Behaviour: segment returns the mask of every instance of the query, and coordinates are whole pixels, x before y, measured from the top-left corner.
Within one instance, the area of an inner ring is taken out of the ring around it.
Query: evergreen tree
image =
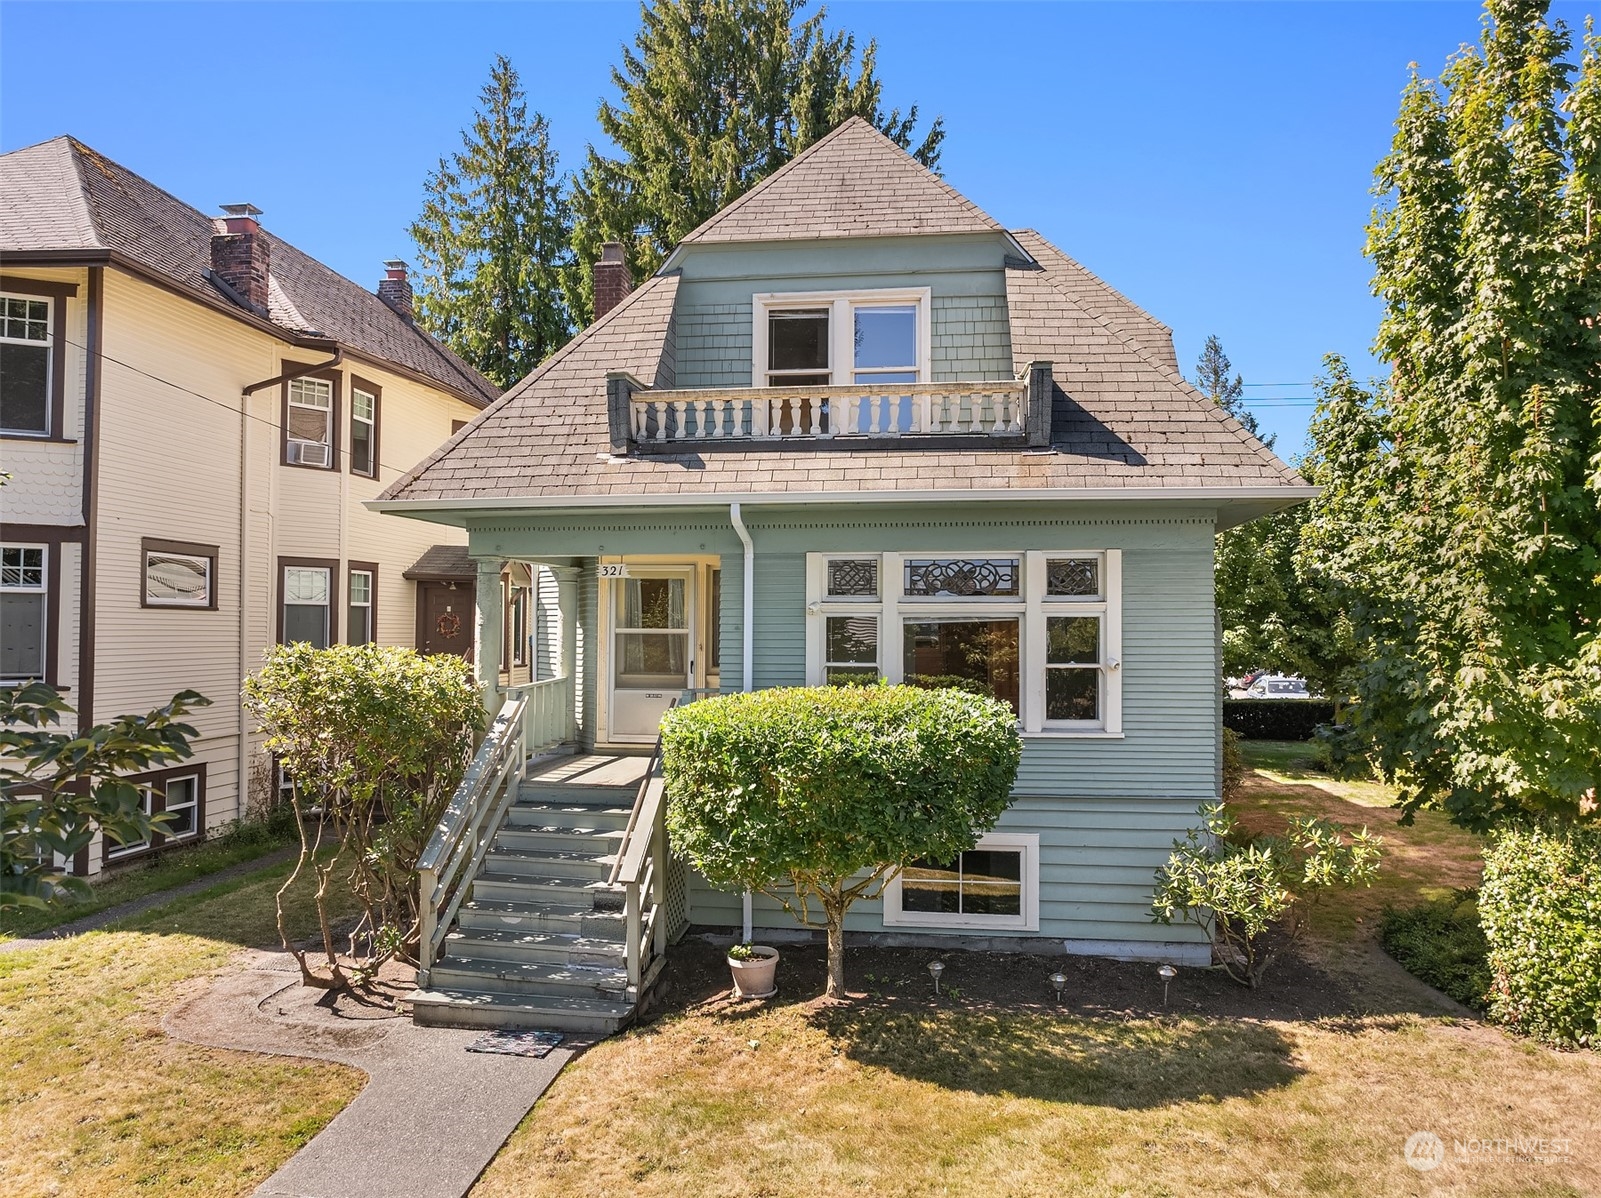
[[[883,111],[874,42],[858,56],[854,36],[825,27],[825,10],[803,17],[806,0],[657,0],[641,4],[642,28],[611,75],[620,99],[600,105],[600,128],[622,153],[610,158],[593,147],[573,189],[575,268],[566,273],[568,304],[586,322],[593,308],[591,267],[606,240],[622,241],[635,279],[649,275],[684,236],[851,116],[861,115],[932,169],[937,166],[944,128],[937,119],[913,150],[918,109]]]
[[[510,387],[568,339],[573,329],[561,282],[570,260],[571,214],[544,116],[529,112],[516,70],[505,56],[497,56],[470,129],[463,132],[463,149],[440,161],[426,181],[424,210],[409,230],[416,244],[419,273],[416,307],[418,323],[501,387]]]
[[[1224,352],[1218,337],[1214,334],[1208,336],[1196,365],[1195,386],[1211,398],[1269,448],[1273,447],[1276,437],[1263,437],[1256,418],[1245,405],[1243,393],[1243,375],[1233,372],[1232,364]]]
[[[1601,228],[1595,207],[1601,185],[1601,40],[1588,33],[1577,70],[1564,61],[1572,39],[1537,0],[1490,0],[1481,44],[1458,53],[1437,83],[1414,74],[1403,95],[1391,152],[1376,171],[1380,206],[1368,231],[1375,291],[1386,304],[1376,346],[1391,370],[1385,385],[1370,391],[1357,387],[1337,358],[1312,430],[1317,478],[1325,486],[1303,539],[1302,562],[1340,595],[1365,663],[1356,673],[1358,723],[1408,811],[1438,805],[1464,826],[1483,828],[1514,812],[1534,810],[1573,816],[1593,807],[1601,765],[1601,340]]]

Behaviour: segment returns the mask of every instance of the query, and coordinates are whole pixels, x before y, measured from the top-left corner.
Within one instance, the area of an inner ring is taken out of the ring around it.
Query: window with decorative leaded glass
[[[1099,598],[1101,594],[1100,583],[1100,560],[1098,556],[1078,557],[1047,557],[1046,562],[1046,580],[1045,593],[1048,598]]]
[[[1003,558],[907,558],[904,564],[904,595],[909,598],[965,598],[986,597],[1015,598],[1020,595],[1020,563],[1017,557]]]
[[[828,560],[826,567],[827,587],[827,597],[833,599],[876,599],[879,593],[878,578],[879,563],[877,558],[833,558]]]

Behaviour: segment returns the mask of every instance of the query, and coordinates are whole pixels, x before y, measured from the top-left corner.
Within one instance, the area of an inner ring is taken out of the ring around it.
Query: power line
[[[278,421],[266,419],[249,413],[243,406],[237,407],[195,391],[185,386],[114,357],[101,351],[100,356],[103,360],[123,367],[136,374],[213,405],[236,417],[241,415],[275,431],[282,427]],[[90,353],[89,347],[62,336],[63,342]],[[339,457],[348,461],[352,456],[349,450],[341,448],[336,451]],[[333,416],[331,409],[329,415],[331,425]],[[245,402],[242,396],[241,405]]]

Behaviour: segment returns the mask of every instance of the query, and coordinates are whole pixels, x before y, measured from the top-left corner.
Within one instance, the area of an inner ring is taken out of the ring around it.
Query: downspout
[[[743,545],[742,630],[742,691],[749,692],[753,690],[753,653],[754,639],[753,626],[754,604],[754,545],[742,518],[740,502],[730,503],[731,522]],[[742,895],[743,929],[743,942],[750,943],[753,933],[753,895],[747,889]]]
[[[285,383],[299,377],[339,365],[343,360],[343,348],[336,343],[318,340],[299,346],[331,352],[333,356],[328,361],[295,369],[245,386],[241,392],[240,515],[239,608],[238,619],[238,673],[241,683],[250,671],[249,649],[251,628],[248,607],[248,573],[252,560],[249,536],[250,519],[249,398],[256,391]],[[242,702],[239,707],[236,783],[237,793],[237,819],[245,818],[249,798],[250,720]],[[266,592],[269,597],[276,593],[277,581],[272,578],[273,553],[268,553],[269,584]]]

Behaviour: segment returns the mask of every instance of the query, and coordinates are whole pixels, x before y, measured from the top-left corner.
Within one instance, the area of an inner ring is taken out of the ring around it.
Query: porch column
[[[503,606],[501,573],[506,561],[496,558],[477,558],[474,658],[476,673],[485,707],[491,718],[500,710],[499,672],[503,654]]]
[[[548,566],[556,580],[558,616],[560,623],[560,648],[557,674],[568,679],[569,692],[567,741],[576,740],[579,720],[578,707],[582,700],[578,666],[579,599],[578,592],[578,569],[568,566]]]

